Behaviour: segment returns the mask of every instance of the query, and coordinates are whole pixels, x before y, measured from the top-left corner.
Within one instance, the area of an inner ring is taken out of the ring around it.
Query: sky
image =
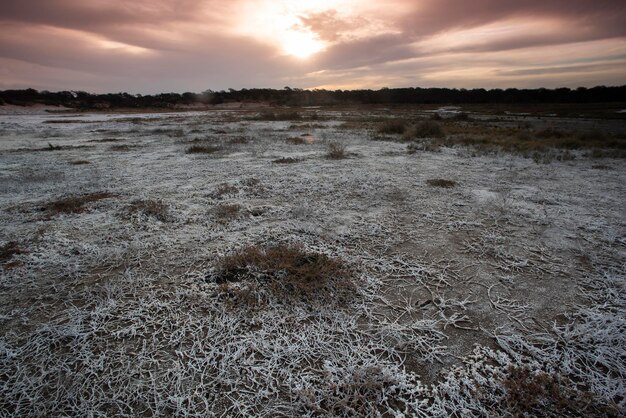
[[[225,0],[0,0],[0,89],[32,87],[41,90],[78,90],[101,92],[157,93],[271,87],[344,89],[398,87],[505,88],[569,87],[626,84],[626,0]]]

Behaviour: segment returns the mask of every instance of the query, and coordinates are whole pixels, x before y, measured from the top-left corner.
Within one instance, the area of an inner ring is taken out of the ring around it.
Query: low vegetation
[[[87,204],[114,197],[114,194],[107,192],[98,192],[76,196],[71,196],[50,202],[44,205],[43,210],[47,211],[51,214],[62,214],[81,213],[87,210],[86,206]]]
[[[338,160],[347,158],[347,154],[345,145],[337,142],[332,142],[328,144],[327,149],[326,158],[334,160]]]
[[[276,111],[278,112],[270,111],[263,111],[257,115],[252,118],[253,120],[264,121],[289,121],[300,120],[302,119],[302,115],[296,111]]]
[[[218,146],[204,145],[192,145],[186,149],[186,153],[189,154],[212,154],[218,152],[222,150],[222,147]]]
[[[26,252],[18,243],[14,241],[10,241],[0,247],[0,264],[6,267],[11,267],[10,262],[11,258],[15,255],[21,254]]]
[[[134,200],[130,205],[127,210],[128,214],[132,215],[139,214],[156,219],[162,222],[166,222],[170,219],[168,206],[160,200]]]
[[[443,179],[430,179],[425,182],[429,185],[429,186],[443,188],[452,188],[456,186],[457,184],[455,181]]]
[[[297,163],[302,161],[302,159],[290,157],[283,157],[272,161],[274,162],[272,163],[279,164],[290,164]]]
[[[226,222],[231,221],[239,217],[241,213],[241,206],[238,204],[223,204],[216,207],[216,215],[218,219],[222,222]]]
[[[312,304],[317,304],[335,300],[343,300],[355,291],[355,286],[351,279],[350,271],[342,260],[319,253],[306,251],[302,247],[284,245],[262,246],[248,246],[237,253],[225,257],[220,260],[216,270],[211,277],[215,283],[223,285],[222,290],[229,298],[239,299],[237,293],[254,291],[256,300],[266,300],[270,298],[276,298],[283,301],[302,301]],[[239,284],[236,288],[227,284]]]

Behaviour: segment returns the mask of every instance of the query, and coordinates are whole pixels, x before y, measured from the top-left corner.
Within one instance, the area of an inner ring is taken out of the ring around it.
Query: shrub
[[[302,137],[290,137],[286,139],[286,141],[287,143],[297,145],[305,144],[306,142],[304,138]]]
[[[253,287],[266,297],[270,296],[283,300],[298,300],[313,303],[341,299],[346,297],[356,289],[350,278],[350,273],[348,269],[340,259],[331,258],[324,254],[304,251],[300,246],[275,245],[266,247],[256,246],[247,247],[237,253],[222,258],[218,263],[216,271],[211,277],[216,284],[239,283],[249,289]],[[224,286],[223,290],[228,290],[229,286]]]
[[[116,197],[112,193],[104,192],[100,192],[96,193],[93,193],[80,196],[72,196],[53,201],[45,205],[42,209],[51,212],[52,214],[67,213],[80,213],[85,211],[85,205],[90,203],[109,198]]]
[[[335,160],[348,158],[347,157],[346,149],[344,145],[336,142],[328,143],[326,158]]]
[[[296,158],[287,157],[283,157],[272,161],[274,162],[272,163],[281,164],[291,164],[300,162],[303,160]]]
[[[441,138],[445,136],[445,134],[440,124],[434,121],[428,120],[426,121],[422,121],[410,129],[406,131],[405,135],[405,139],[408,140],[416,138]]]
[[[455,181],[443,179],[430,179],[426,181],[428,185],[434,187],[447,188],[451,188],[456,186],[457,184]]]
[[[236,186],[231,185],[227,183],[223,183],[218,186],[218,187],[215,192],[213,192],[212,196],[216,198],[222,198],[225,196],[230,195],[234,195],[238,194],[239,190]]]
[[[383,134],[402,134],[406,131],[408,127],[406,121],[399,119],[391,119],[383,122],[377,129],[378,133]]]
[[[169,210],[168,206],[159,200],[137,200],[132,202],[128,209],[128,214],[135,214],[140,213],[146,216],[152,217],[162,222],[167,222],[169,219]]]
[[[0,247],[0,263],[4,263],[10,260],[14,255],[21,254],[25,252],[19,245],[17,242],[11,241],[1,246]]]
[[[590,392],[575,388],[574,383],[559,375],[542,372],[534,372],[526,367],[517,367],[509,366],[508,375],[503,381],[503,385],[506,391],[505,401],[513,416],[535,416],[535,414],[551,416],[617,416],[613,406],[606,405]]]
[[[452,119],[458,121],[470,121],[471,119],[471,118],[468,113],[463,112],[459,112],[461,113],[456,113]]]
[[[109,148],[112,151],[119,151],[123,152],[132,150],[132,149],[137,147],[133,145],[122,144],[124,145],[114,145]]]
[[[221,150],[222,150],[222,148],[218,146],[198,145],[192,145],[191,147],[187,148],[186,153],[189,154],[210,154],[215,153]]]
[[[240,214],[241,205],[236,204],[225,204],[219,205],[216,209],[216,214],[217,218],[221,221],[229,221],[237,218]]]

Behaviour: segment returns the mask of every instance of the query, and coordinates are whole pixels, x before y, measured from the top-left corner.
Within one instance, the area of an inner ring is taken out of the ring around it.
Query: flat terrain
[[[434,109],[310,109],[263,111],[244,110],[145,114],[29,113],[0,115],[0,416],[452,416],[548,415],[617,416],[626,414],[626,170],[624,121],[490,113],[461,114],[458,108],[439,109],[442,119],[433,122]],[[420,136],[420,129],[434,125],[443,131]],[[392,119],[400,128],[385,128]]]

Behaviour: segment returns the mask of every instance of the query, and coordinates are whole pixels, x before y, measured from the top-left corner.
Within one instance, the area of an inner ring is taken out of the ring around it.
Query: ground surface
[[[407,153],[406,143],[371,140],[373,127],[360,121],[394,115],[387,110],[373,111],[308,109],[295,121],[262,121],[252,112],[223,111],[151,114],[29,114],[0,116],[0,243],[3,249],[0,282],[0,416],[115,415],[320,416],[447,416],[527,414],[609,416],[626,414],[626,280],[624,266],[626,250],[626,164],[624,159],[592,159],[578,151],[571,160],[542,163],[510,153],[480,154],[459,146]],[[262,304],[229,297],[246,285],[216,281],[220,259],[249,246],[265,247],[280,244],[343,261],[356,288],[350,297],[325,301],[268,296]],[[493,123],[624,130],[623,122],[506,116]],[[347,159],[326,158],[329,142],[346,146]],[[193,145],[205,148],[196,153],[185,152]]]

